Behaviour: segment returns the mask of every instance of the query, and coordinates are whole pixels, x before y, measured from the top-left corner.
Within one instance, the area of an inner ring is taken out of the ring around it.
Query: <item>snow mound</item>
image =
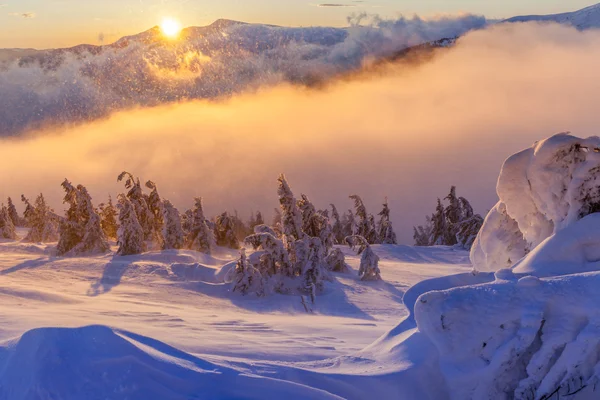
[[[441,369],[453,399],[546,399],[554,398],[587,399],[598,398],[596,391],[600,376],[600,327],[598,315],[600,272],[541,279],[531,276],[519,279],[505,270],[495,282],[428,293],[420,297],[415,310],[418,327],[434,344],[439,352]]]
[[[330,399],[338,398],[327,393],[289,382],[250,375],[202,360],[153,339],[122,331],[115,331],[105,326],[90,326],[82,328],[45,328],[28,331],[19,339],[0,348],[0,399],[21,399],[25,400],[59,398],[64,400],[73,399],[141,399],[262,399],[267,392],[272,398],[303,399],[309,398]]]
[[[472,249],[471,258],[474,268],[480,271],[493,271],[510,267],[550,236],[564,229],[584,216],[600,210],[600,137],[593,137],[582,139],[564,133],[536,143],[530,148],[516,154],[506,160],[502,168],[497,186],[497,190],[500,201],[489,213]]]

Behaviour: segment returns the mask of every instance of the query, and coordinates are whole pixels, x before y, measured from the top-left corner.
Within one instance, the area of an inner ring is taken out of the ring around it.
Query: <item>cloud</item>
[[[250,210],[260,210],[267,214],[277,205],[275,178],[285,171],[296,194],[305,193],[321,208],[333,201],[342,210],[352,207],[347,195],[357,193],[364,197],[370,212],[377,213],[384,196],[389,197],[395,229],[403,243],[411,243],[412,225],[424,223],[424,216],[433,212],[437,197],[444,197],[452,184],[483,213],[496,202],[495,183],[504,158],[553,133],[568,130],[583,138],[597,133],[597,105],[600,101],[600,82],[596,79],[600,64],[600,32],[582,32],[556,25],[510,24],[469,33],[453,48],[443,51],[429,63],[412,66],[398,64],[338,82],[320,90],[308,90],[284,83],[220,101],[197,100],[145,109],[116,112],[108,119],[57,131],[50,130],[0,142],[0,170],[11,172],[0,175],[0,197],[44,192],[56,208],[62,210],[60,183],[65,177],[88,186],[97,203],[123,189],[115,178],[123,168],[157,183],[162,194],[182,209],[190,207],[194,196],[204,196],[208,214],[237,209],[246,216]]]
[[[24,13],[9,13],[10,16],[15,16],[27,19],[35,18],[36,16],[36,14],[32,12],[26,12]]]

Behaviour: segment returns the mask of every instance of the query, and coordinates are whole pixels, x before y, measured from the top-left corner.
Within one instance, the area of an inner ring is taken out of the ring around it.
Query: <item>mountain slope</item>
[[[600,28],[600,3],[577,11],[565,13],[548,15],[540,15],[518,16],[506,20],[503,22],[529,22],[533,21],[542,22],[554,22],[573,26],[580,30],[583,30],[595,28]]]

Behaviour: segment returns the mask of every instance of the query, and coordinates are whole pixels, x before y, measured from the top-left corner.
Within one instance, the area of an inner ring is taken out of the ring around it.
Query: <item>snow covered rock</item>
[[[440,365],[452,399],[548,399],[552,398],[587,399],[598,398],[597,386],[600,376],[600,332],[598,315],[600,272],[542,279],[528,275],[517,280],[505,273],[492,283],[431,292],[422,295],[416,303],[415,314],[418,327],[437,347],[440,357]]]
[[[564,229],[578,220],[589,214],[600,211],[600,137],[582,139],[563,133],[535,143],[532,147],[514,155],[504,162],[498,182],[497,190],[500,201],[488,215],[472,249],[471,258],[474,268],[480,271],[493,271],[508,267],[519,260],[550,236]]]

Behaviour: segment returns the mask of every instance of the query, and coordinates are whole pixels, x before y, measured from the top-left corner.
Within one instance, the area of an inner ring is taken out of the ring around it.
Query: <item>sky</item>
[[[591,5],[594,0],[487,0],[320,0],[198,0],[0,0],[0,48],[48,48],[73,46],[82,43],[99,44],[112,42],[123,36],[139,33],[159,24],[166,17],[176,18],[185,26],[200,26],[209,24],[218,18],[291,26],[309,26],[313,25],[344,26],[347,18],[351,13],[365,12],[387,17],[418,14],[424,17],[430,17],[439,14],[472,13],[485,15],[489,18],[504,18],[525,14],[544,14],[571,11]]]

